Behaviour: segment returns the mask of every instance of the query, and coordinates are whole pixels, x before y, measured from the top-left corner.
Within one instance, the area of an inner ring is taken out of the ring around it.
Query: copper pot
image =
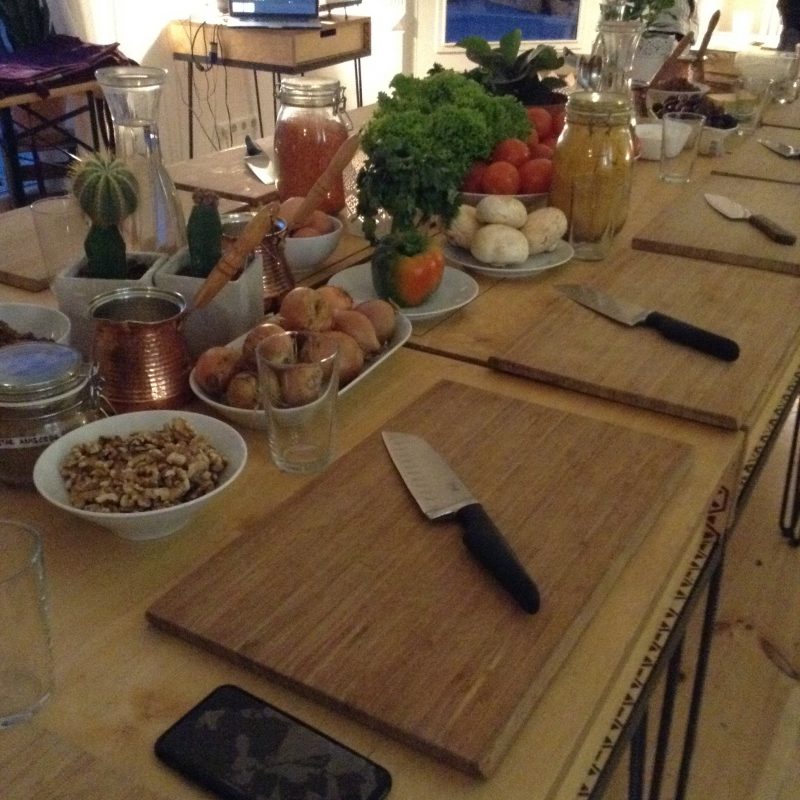
[[[93,325],[91,357],[97,368],[104,395],[117,412],[152,409],[178,408],[190,398],[188,379],[191,365],[187,344],[181,330],[187,311],[187,303],[179,293],[148,286],[135,286],[118,289],[95,296],[90,305],[89,310]]]

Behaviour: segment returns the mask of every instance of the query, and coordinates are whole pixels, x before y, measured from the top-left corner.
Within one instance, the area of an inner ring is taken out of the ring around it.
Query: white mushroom
[[[566,233],[568,225],[566,215],[559,209],[555,207],[547,207],[533,210],[527,215],[527,219],[521,229],[528,243],[529,255],[533,255],[554,250],[558,242]]]
[[[477,219],[477,213],[475,207],[463,203],[459,208],[458,213],[446,231],[446,237],[451,244],[469,250],[473,236],[480,226],[480,224]]]
[[[503,224],[518,229],[524,225],[527,217],[527,209],[521,201],[511,196],[492,195],[481,199],[476,207],[477,218],[479,222]]]
[[[486,264],[497,266],[505,266],[522,263],[527,260],[529,253],[527,238],[517,229],[506,225],[491,223],[480,228],[473,237],[470,252],[478,260]]]

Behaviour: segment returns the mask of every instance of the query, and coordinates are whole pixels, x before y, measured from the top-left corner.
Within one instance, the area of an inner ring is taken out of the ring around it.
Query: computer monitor
[[[233,27],[319,27],[319,0],[229,0],[229,9],[226,24]]]

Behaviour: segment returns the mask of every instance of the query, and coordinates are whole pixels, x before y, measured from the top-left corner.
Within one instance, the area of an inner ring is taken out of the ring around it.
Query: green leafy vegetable
[[[493,96],[475,82],[454,71],[438,69],[422,79],[398,74],[390,83],[392,94],[379,93],[377,111],[362,132],[362,147],[368,159],[358,177],[358,213],[364,217],[364,232],[369,240],[375,242],[376,217],[381,207],[393,217],[392,231],[397,231],[423,224],[438,215],[446,225],[452,220],[459,208],[458,190],[464,175],[475,160],[487,158],[496,142],[509,137],[526,138],[531,129],[524,108],[514,98]]]

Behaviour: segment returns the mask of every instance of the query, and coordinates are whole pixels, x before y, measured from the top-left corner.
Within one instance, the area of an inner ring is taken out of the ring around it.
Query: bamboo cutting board
[[[638,549],[689,465],[692,450],[684,444],[443,380],[389,422],[385,429],[421,434],[442,453],[475,492],[539,585],[543,608],[534,616],[524,613],[464,549],[457,523],[426,520],[408,493],[376,431],[314,481],[165,594],[147,612],[152,623],[220,654],[248,665],[467,772],[490,775],[632,554]]]
[[[800,202],[800,186],[783,184],[770,181],[743,180],[733,177],[712,175],[702,181],[692,182],[677,190],[674,205],[656,217],[641,231],[634,235],[632,242],[634,248],[800,275],[800,217],[797,212]],[[723,195],[742,204],[753,212],[765,215],[798,236],[798,242],[791,246],[776,244],[746,221],[727,219],[709,205],[703,195],[707,192]]]
[[[782,104],[773,103],[766,108],[762,117],[762,124],[779,127],[796,129],[800,129],[800,105],[796,100],[794,103],[781,105]]]
[[[514,339],[497,348],[488,363],[494,368],[624,403],[729,429],[749,429],[756,419],[764,391],[800,343],[800,282],[796,276],[624,249],[612,262],[583,281],[620,299],[642,307],[657,310],[733,339],[741,346],[739,359],[731,364],[668,341],[651,329],[621,325],[568,299],[551,285],[544,288],[535,307],[512,309],[518,322]],[[571,281],[552,278],[554,284]]]
[[[793,184],[800,184],[800,159],[788,159],[768,149],[757,141],[760,137],[800,147],[800,130],[762,127],[755,136],[749,137],[732,153],[716,159],[712,170],[714,174],[744,177]]]

